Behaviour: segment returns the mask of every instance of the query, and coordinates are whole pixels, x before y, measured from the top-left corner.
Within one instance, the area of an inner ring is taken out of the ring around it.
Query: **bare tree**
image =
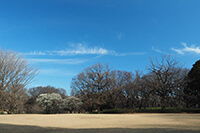
[[[104,66],[100,63],[96,64],[91,67],[89,67],[82,71],[82,72],[72,79],[71,89],[80,97],[84,104],[87,104],[87,106],[90,106],[90,109],[95,109],[95,107],[98,111],[99,113],[100,109],[100,106],[105,103],[105,99],[106,95],[104,93],[105,91],[108,87],[111,82],[112,78],[110,72],[110,67],[109,69],[108,65]]]
[[[170,101],[171,102],[171,106],[170,104],[171,108],[173,106],[180,108],[182,108],[186,106],[184,96],[184,89],[186,88],[187,78],[187,77],[189,70],[190,69],[184,68],[182,70],[181,68],[179,75],[177,75],[177,77],[179,80],[179,85],[176,86],[174,90],[174,92]]]
[[[141,73],[138,71],[136,71],[135,74],[132,73],[127,81],[127,83],[124,89],[124,91],[127,97],[127,108],[134,108],[139,107],[141,99],[140,89],[141,87],[141,76],[140,78]]]
[[[8,88],[8,90],[2,92],[1,100],[3,104],[1,104],[3,109],[5,109],[9,114],[14,113],[23,113],[24,111],[24,105],[27,100],[28,100],[28,96],[26,92],[26,89],[22,88]]]
[[[114,95],[116,95],[116,97],[114,101],[118,108],[127,108],[133,105],[134,100],[131,98],[133,98],[132,95],[134,93],[132,84],[134,80],[134,74],[130,72],[125,71],[121,71],[117,70],[119,71],[115,71],[115,80],[116,80],[115,84],[112,85],[112,88],[115,88]]]
[[[30,98],[35,98],[41,94],[50,93],[50,94],[53,93],[57,93],[61,95],[63,99],[64,98],[66,97],[66,90],[62,88],[56,88],[52,86],[37,86],[39,87],[34,87],[29,89],[28,92],[28,94],[32,97]]]
[[[141,109],[142,107],[146,109],[148,107],[157,107],[160,103],[159,97],[155,94],[155,91],[153,87],[152,89],[152,85],[149,83],[149,79],[151,79],[151,75],[150,75],[146,74],[148,75],[144,75],[141,77],[140,90],[140,96],[141,98],[139,108]]]
[[[23,56],[18,56],[20,55],[16,53],[11,51],[4,51],[0,50],[0,99],[4,99],[4,100],[0,100],[0,108],[1,108],[9,106],[16,106],[16,100],[10,100],[9,103],[4,101],[11,96],[10,94],[14,95],[18,93],[15,92],[19,92],[26,87],[27,84],[35,77],[37,73],[37,69],[35,69],[29,64],[27,60],[23,59]],[[4,96],[3,93],[9,93],[9,96],[7,97]],[[11,105],[4,106],[2,106],[6,104],[10,104]],[[9,110],[9,108],[5,108],[3,109]]]
[[[157,59],[155,62],[151,59],[150,58],[151,64],[149,70],[150,72],[148,78],[148,83],[150,88],[153,88],[155,94],[159,96],[160,98],[161,106],[163,111],[165,110],[168,105],[169,100],[174,97],[176,91],[181,88],[182,84],[182,69],[178,62],[170,57],[171,56],[164,56],[160,62]]]
[[[108,85],[106,86],[104,94],[105,101],[106,101],[104,105],[103,106],[104,109],[123,108],[125,108],[127,104],[126,105],[127,98],[125,94],[125,89],[130,81],[132,77],[131,75],[132,73],[124,71],[116,70],[114,70],[110,72],[110,81]]]

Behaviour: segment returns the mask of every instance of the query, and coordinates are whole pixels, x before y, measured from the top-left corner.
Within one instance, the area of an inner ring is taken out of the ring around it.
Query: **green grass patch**
[[[136,108],[136,112],[139,113],[184,113],[182,112],[189,113],[200,113],[200,108],[181,108],[183,109],[172,107],[167,107],[164,111],[160,108],[162,107],[155,107],[151,108],[145,108],[147,109],[141,108],[143,109]]]

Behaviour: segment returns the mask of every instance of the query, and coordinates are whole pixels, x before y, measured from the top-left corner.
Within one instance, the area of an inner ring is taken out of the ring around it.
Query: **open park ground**
[[[57,114],[53,115],[33,114],[21,114],[19,115],[0,115],[0,133],[105,133],[148,133],[200,133],[200,114]]]

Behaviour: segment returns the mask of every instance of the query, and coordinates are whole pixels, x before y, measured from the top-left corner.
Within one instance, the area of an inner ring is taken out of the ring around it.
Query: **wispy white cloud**
[[[83,55],[99,55],[103,56],[103,55],[120,56],[124,56],[139,55],[143,55],[147,53],[145,52],[138,52],[122,53],[117,53],[117,52],[113,50],[109,50],[104,48],[95,46],[96,47],[89,47],[83,43],[78,43],[76,44],[72,43],[65,49],[61,50],[57,50],[42,52],[41,51],[37,52],[36,51],[27,53],[22,53],[25,55],[47,55],[62,56],[66,56]],[[53,60],[52,58],[52,62],[55,62],[54,58]],[[44,62],[46,62],[46,59],[44,59]],[[49,59],[48,60],[49,62]]]
[[[114,56],[124,56],[137,55],[144,55],[148,53],[145,52],[134,52],[130,53],[113,53]]]
[[[72,76],[77,74],[75,72],[71,72],[59,69],[40,69],[39,72],[39,74],[43,75],[54,76]]]
[[[47,63],[62,64],[80,64],[85,62],[89,60],[87,59],[29,59],[30,62],[35,63]]]
[[[167,55],[171,55],[171,54],[163,51],[159,49],[152,47],[152,50],[156,51],[155,52]]]
[[[31,52],[25,53],[21,53],[19,54],[28,55],[46,55],[47,53],[39,51],[35,51]]]
[[[88,47],[85,45],[81,43],[79,43],[75,45],[71,45],[71,47],[64,50],[52,51],[51,52],[52,54],[61,55],[59,56],[75,55],[106,55],[111,53],[114,52],[103,48],[97,47]]]
[[[172,48],[170,49],[178,53],[179,54],[184,55],[184,52],[183,51],[179,49]]]
[[[179,54],[183,55],[188,52],[191,53],[200,54],[200,48],[196,46],[192,45],[189,47],[188,47],[186,43],[182,43],[182,45],[185,47],[180,49],[172,48],[170,49],[178,53]]]
[[[90,58],[80,59],[82,58],[67,59],[47,59],[41,58],[37,59],[39,58],[35,59],[37,58],[32,59],[28,59],[28,61],[30,61],[32,63],[45,63],[60,64],[71,64],[71,65],[75,64],[79,64],[89,61],[91,61],[100,57],[102,56],[95,56],[97,57]]]

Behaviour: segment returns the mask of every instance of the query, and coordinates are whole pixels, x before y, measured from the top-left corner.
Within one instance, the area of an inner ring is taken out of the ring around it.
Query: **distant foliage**
[[[59,112],[61,108],[62,98],[60,94],[54,93],[50,94],[46,93],[48,94],[40,94],[36,100],[40,106],[42,106],[44,110],[44,112],[48,114],[59,113]]]

